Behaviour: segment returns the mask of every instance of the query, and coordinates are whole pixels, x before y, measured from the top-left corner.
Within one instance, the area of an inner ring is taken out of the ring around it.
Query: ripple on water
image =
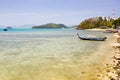
[[[9,34],[3,35],[5,36],[0,36],[0,51],[1,49],[0,58],[0,65],[1,63],[0,70],[0,79],[3,80],[27,80],[25,79],[32,80],[40,80],[38,79],[45,80],[100,80],[95,78],[98,72],[97,68],[98,69],[102,70],[102,68],[98,68],[103,64],[98,62],[102,61],[100,59],[104,53],[108,53],[108,49],[110,53],[110,50],[104,45],[108,45],[109,44],[108,41],[102,42],[89,41],[85,41],[78,39],[75,35],[73,36],[50,37],[44,38],[39,36],[39,33],[32,34],[32,36],[30,33],[24,35],[19,33],[19,35],[18,36],[14,34],[15,35]]]

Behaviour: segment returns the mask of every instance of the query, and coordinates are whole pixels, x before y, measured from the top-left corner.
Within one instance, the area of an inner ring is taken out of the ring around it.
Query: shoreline
[[[103,53],[99,55],[96,55],[99,57],[96,57],[98,63],[97,63],[93,66],[89,69],[92,69],[89,71],[93,73],[87,73],[90,75],[90,74],[95,73],[98,68],[99,73],[98,71],[96,74],[93,75],[96,75],[96,78],[93,79],[100,80],[120,80],[120,33],[114,33],[112,37],[113,38],[112,41],[109,41],[110,44],[108,44],[110,45],[105,47],[111,47],[110,50],[114,51],[111,53],[107,52],[109,53]],[[91,77],[89,76],[88,77],[90,78],[87,78],[91,80],[92,75]]]
[[[115,38],[115,42],[113,44],[114,53],[110,55],[112,55],[113,56],[109,59],[109,63],[106,64],[107,68],[106,66],[106,71],[105,76],[103,80],[120,80],[120,33],[116,33],[115,35],[114,33]]]
[[[84,30],[93,31],[101,31],[109,33],[116,33],[120,32],[116,29],[100,29],[95,28],[91,29],[86,29]]]
[[[96,31],[106,31],[108,29],[99,29],[93,28],[95,29],[86,29],[84,30]]]

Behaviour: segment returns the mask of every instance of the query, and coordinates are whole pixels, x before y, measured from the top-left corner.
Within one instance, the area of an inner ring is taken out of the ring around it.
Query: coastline
[[[96,31],[106,31],[108,29],[99,29],[95,28],[93,29],[86,29],[84,30]]]
[[[105,45],[105,46],[110,48],[110,50],[114,51],[109,53],[109,50],[108,53],[102,53],[102,51],[100,55],[99,52],[98,50],[98,53],[99,55],[95,55],[96,61],[97,62],[93,64],[95,65],[90,65],[92,66],[88,68],[91,68],[87,71],[90,73],[84,75],[86,76],[82,79],[93,80],[120,80],[120,33],[114,33],[112,37],[111,35],[111,38],[112,40],[108,42],[110,43]]]
[[[115,43],[113,47],[115,50],[115,52],[112,59],[113,63],[112,61],[113,66],[112,67],[114,72],[112,76],[114,77],[113,80],[120,80],[120,33],[119,32],[115,34],[116,39]]]
[[[108,63],[106,63],[106,69],[105,67],[106,72],[103,74],[104,76],[102,80],[120,80],[120,33],[116,33],[114,34],[115,38],[115,41],[112,43],[114,51],[111,55],[110,53],[111,56],[108,61]]]

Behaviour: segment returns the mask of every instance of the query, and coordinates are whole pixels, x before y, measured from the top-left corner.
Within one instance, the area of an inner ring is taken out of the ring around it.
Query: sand
[[[86,29],[84,30],[96,31],[106,31],[108,29],[99,29],[95,28],[93,29]]]
[[[116,33],[114,34],[115,38],[115,42],[113,44],[114,51],[113,54],[110,55],[113,57],[110,58],[108,63],[106,63],[106,69],[105,67],[106,71],[105,76],[102,80],[120,80],[120,34],[118,33]]]

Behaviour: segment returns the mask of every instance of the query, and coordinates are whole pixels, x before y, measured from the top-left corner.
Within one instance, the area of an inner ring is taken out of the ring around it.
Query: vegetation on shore
[[[34,28],[46,28],[55,29],[62,28],[66,28],[68,27],[63,24],[58,24],[52,23],[48,23],[48,24],[37,26],[31,27]]]
[[[112,28],[117,28],[115,27],[120,26],[120,18],[118,18],[115,20],[111,18],[103,17],[105,18],[101,17],[96,17],[98,18],[90,18],[83,21],[78,25],[76,29],[86,29],[99,28],[103,29]]]

